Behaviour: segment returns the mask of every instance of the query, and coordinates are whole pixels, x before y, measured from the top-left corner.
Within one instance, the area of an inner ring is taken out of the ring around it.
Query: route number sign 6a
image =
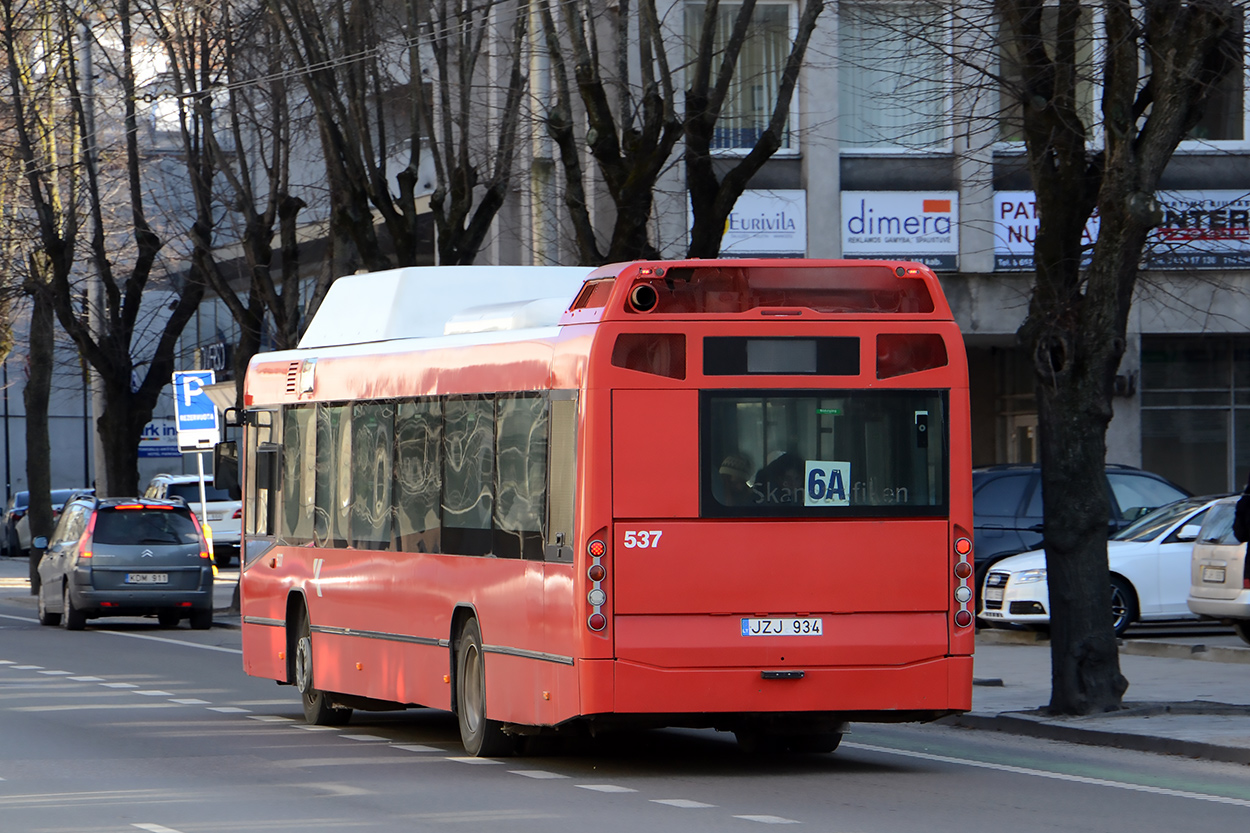
[[[806,460],[804,502],[804,506],[849,506],[850,476],[850,462]]]

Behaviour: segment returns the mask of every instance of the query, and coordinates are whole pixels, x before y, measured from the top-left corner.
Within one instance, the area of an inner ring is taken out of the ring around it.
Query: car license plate
[[[208,516],[209,521],[221,521],[225,516],[221,513],[209,513]]]
[[[1002,601],[1004,594],[1003,588],[985,588],[983,592],[984,599],[988,601]]]
[[[168,573],[127,573],[126,578],[126,584],[163,584],[168,583]]]
[[[1204,567],[1202,571],[1202,578],[1203,582],[1212,583],[1224,583],[1226,574],[1224,567]]]
[[[782,635],[805,636],[818,636],[823,634],[823,619],[818,617],[806,618],[741,618],[741,632],[743,636],[771,636]]]

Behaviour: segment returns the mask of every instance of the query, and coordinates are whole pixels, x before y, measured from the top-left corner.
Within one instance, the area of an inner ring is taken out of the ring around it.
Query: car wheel
[[[181,616],[177,610],[159,610],[157,614],[157,618],[159,626],[164,629],[171,629],[177,627],[181,620]]]
[[[194,630],[205,630],[211,628],[213,619],[213,611],[210,609],[192,609],[190,616],[190,627]]]
[[[1112,575],[1111,580],[1111,604],[1114,632],[1117,637],[1122,636],[1129,626],[1136,621],[1138,614],[1136,596],[1131,584],[1119,576]]]
[[[476,619],[470,619],[463,625],[456,649],[456,670],[457,676],[456,699],[457,713],[462,742],[467,752],[474,757],[496,757],[510,754],[514,748],[514,740],[503,732],[502,724],[488,718],[486,708],[484,654],[480,629]]]
[[[1244,642],[1250,645],[1250,620],[1239,620],[1233,622],[1233,628],[1238,637]]]
[[[61,621],[61,625],[67,630],[83,630],[86,622],[86,617],[85,613],[79,610],[74,606],[68,583],[66,583],[63,592],[63,608]]]
[[[303,706],[306,722],[312,725],[339,726],[347,724],[351,715],[351,709],[336,706],[327,694],[316,689],[311,644],[311,626],[307,613],[303,611],[298,618],[297,632],[298,636],[295,648],[295,683],[302,696]]]
[[[41,625],[48,626],[55,626],[59,624],[61,620],[61,614],[52,612],[47,609],[46,603],[43,595],[41,592],[37,597],[38,618]]]

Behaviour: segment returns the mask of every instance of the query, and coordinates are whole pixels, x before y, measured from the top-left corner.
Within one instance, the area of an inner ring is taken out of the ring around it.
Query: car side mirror
[[[1190,524],[1181,528],[1176,534],[1176,540],[1180,542],[1189,542],[1196,541],[1200,532],[1201,526],[1197,524]]]
[[[39,550],[43,550],[47,548],[48,540],[46,536],[36,536],[31,543],[33,548]]]

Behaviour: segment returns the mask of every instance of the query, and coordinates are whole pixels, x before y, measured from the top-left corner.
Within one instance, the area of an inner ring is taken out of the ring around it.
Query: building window
[[[1006,142],[1023,142],[1023,100],[1024,94],[1020,53],[1009,25],[1003,20],[999,34],[999,70],[1003,81],[999,101],[999,140]],[[1095,106],[1097,90],[1095,80],[1095,22],[1093,10],[1083,8],[1076,38],[1076,62],[1079,75],[1076,86],[1076,106],[1079,117],[1088,130],[1095,127]],[[1048,5],[1043,10],[1041,29],[1047,53],[1053,56],[1057,39],[1058,6]]]
[[[776,103],[782,75],[793,42],[795,6],[790,3],[758,3],[754,8],[750,24],[726,98],[715,128],[712,149],[724,151],[751,150],[767,127]],[[714,56],[720,55],[730,39],[742,5],[722,3],[717,8],[713,45]],[[691,35],[688,41],[688,59],[694,60],[703,26],[705,3],[688,3],[685,8],[686,30]],[[791,131],[788,123],[780,138],[782,151],[793,149]],[[799,96],[797,89],[790,102],[792,112]],[[712,66],[714,78],[720,62],[714,57]]]
[[[1243,143],[1246,137],[1245,124],[1245,99],[1246,91],[1244,62],[1241,71],[1230,72],[1218,85],[1209,100],[1202,119],[1188,134],[1187,139],[1194,143],[1230,142]],[[1241,11],[1237,11],[1244,44],[1244,22]],[[1244,47],[1238,57],[1244,61]]]
[[[1208,335],[1142,337],[1142,467],[1164,476],[1198,494],[1239,491],[1250,470],[1250,337]]]
[[[842,4],[839,11],[839,136],[843,149],[938,149],[947,146],[950,120],[948,114],[949,62],[945,52],[950,41],[948,20],[944,11],[930,4],[892,3]]]

